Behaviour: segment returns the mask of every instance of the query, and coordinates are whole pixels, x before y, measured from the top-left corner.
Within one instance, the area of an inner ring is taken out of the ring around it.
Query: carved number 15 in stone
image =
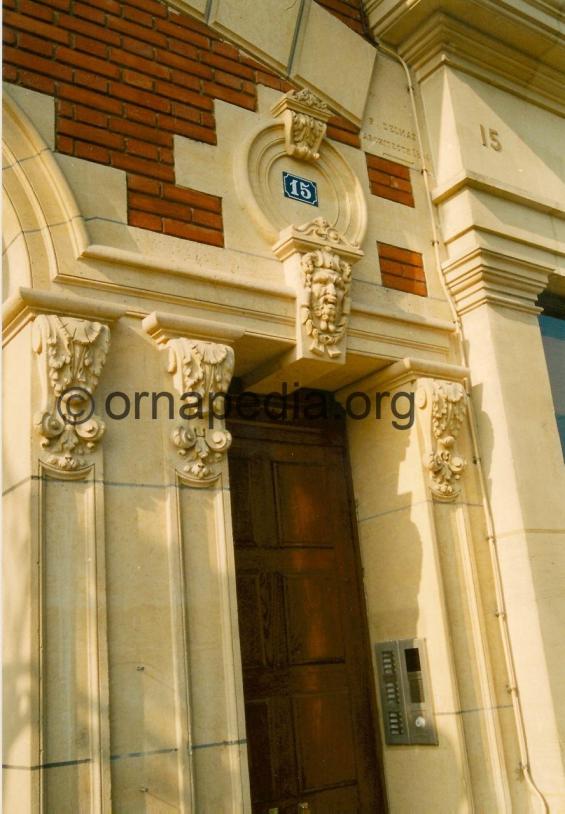
[[[485,127],[481,123],[480,127],[482,143],[483,147],[489,147],[498,152],[502,151],[502,145],[499,139],[499,135],[498,131],[491,128],[487,131]]]

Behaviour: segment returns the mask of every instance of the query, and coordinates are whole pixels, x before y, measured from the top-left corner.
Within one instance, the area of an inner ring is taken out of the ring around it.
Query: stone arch
[[[64,255],[76,259],[89,244],[88,234],[75,198],[51,150],[28,117],[10,95],[6,92],[3,97],[3,192],[4,220],[3,261],[4,269],[3,300],[10,298],[20,286],[47,289],[56,279]]]

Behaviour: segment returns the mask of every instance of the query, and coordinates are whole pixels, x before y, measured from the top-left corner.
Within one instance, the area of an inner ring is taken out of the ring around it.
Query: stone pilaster
[[[559,743],[565,736],[565,646],[559,634],[565,618],[565,602],[562,576],[565,571],[565,474],[539,326],[536,300],[547,284],[552,267],[536,260],[477,248],[444,266],[446,280],[461,316],[472,382],[472,397],[477,418],[482,463],[491,504],[513,656],[515,664],[520,705],[523,712],[532,775],[548,800],[558,809],[565,804],[565,768]]]
[[[185,407],[179,423],[163,429],[164,459],[170,472],[168,494],[168,521],[167,540],[171,565],[170,576],[171,607],[173,615],[176,707],[184,764],[184,786],[193,811],[250,811],[241,663],[237,619],[237,604],[227,454],[232,439],[223,422],[223,394],[227,392],[234,368],[235,356],[231,345],[243,336],[244,331],[231,325],[155,312],[144,319],[143,328],[164,352],[170,383]]]
[[[96,386],[103,373],[110,340],[110,326],[125,310],[117,305],[22,287],[6,304],[4,364],[10,376],[10,397],[6,403],[10,431],[5,438],[7,492],[4,503],[4,521],[9,540],[3,570],[10,595],[4,610],[5,668],[18,696],[4,711],[5,762],[9,766],[5,780],[6,800],[18,800],[18,811],[83,811],[87,814],[111,813],[109,694],[105,546],[103,422],[95,413]]]

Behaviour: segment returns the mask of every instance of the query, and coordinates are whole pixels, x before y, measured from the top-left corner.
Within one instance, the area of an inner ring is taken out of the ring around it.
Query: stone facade
[[[4,783],[5,812],[251,812],[229,481],[230,432],[222,418],[211,417],[209,398],[232,387],[264,394],[284,386],[330,390],[344,406],[358,393],[387,395],[376,416],[346,422],[371,644],[413,638],[425,639],[438,745],[388,746],[378,725],[390,812],[565,812],[565,557],[564,466],[538,319],[540,294],[561,305],[565,297],[565,165],[563,161],[565,58],[560,2],[333,0],[282,3],[277,0],[97,0],[4,0]],[[412,392],[414,413],[400,429],[389,399]],[[205,404],[201,416],[178,411],[178,400],[188,392]],[[283,172],[297,183],[283,195]]]

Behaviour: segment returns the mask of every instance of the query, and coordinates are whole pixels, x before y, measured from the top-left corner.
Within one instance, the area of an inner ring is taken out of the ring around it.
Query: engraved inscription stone
[[[417,137],[404,75],[400,68],[384,57],[381,66],[369,93],[365,117],[361,129],[361,138],[363,149],[367,152],[411,166],[416,165],[418,158]]]

